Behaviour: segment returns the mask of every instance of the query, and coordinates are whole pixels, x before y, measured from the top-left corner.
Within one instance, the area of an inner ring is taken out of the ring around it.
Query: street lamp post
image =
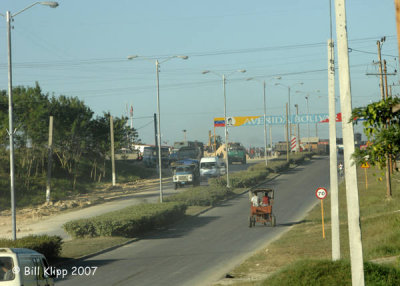
[[[7,34],[8,56],[8,90],[9,112],[9,128],[8,132],[9,136],[10,162],[10,178],[11,200],[12,228],[12,239],[16,241],[16,227],[15,190],[14,181],[15,183],[14,154],[14,133],[13,120],[12,81],[12,70],[11,35],[11,22],[15,16],[21,13],[38,4],[55,8],[58,6],[58,2],[48,1],[40,1],[36,2],[17,12],[12,15],[10,11],[6,11],[6,15],[0,14],[2,16],[6,18],[7,26]]]
[[[189,58],[188,56],[180,55],[175,55],[167,58],[160,62],[157,58],[155,61],[156,69],[156,79],[157,101],[157,110],[158,132],[157,136],[158,152],[158,161],[159,181],[159,185],[160,201],[162,204],[163,200],[162,176],[162,170],[161,137],[161,130],[160,105],[160,101],[159,80],[159,70],[160,64],[165,62],[173,58],[180,58],[185,60]],[[128,56],[128,60],[131,60],[139,57],[144,59],[146,60],[153,61],[152,59],[136,55],[130,55],[132,56]]]
[[[224,107],[224,117],[225,137],[225,144],[226,156],[225,160],[226,168],[226,173],[227,187],[230,188],[229,173],[229,168],[228,149],[228,145],[227,126],[226,105],[226,78],[225,74],[220,74],[213,71],[207,70],[206,70],[202,72],[202,74],[213,73],[217,75],[218,76],[222,76],[223,86]],[[237,72],[245,73],[247,71],[243,69],[241,70],[237,70],[229,74],[228,76],[233,74]]]

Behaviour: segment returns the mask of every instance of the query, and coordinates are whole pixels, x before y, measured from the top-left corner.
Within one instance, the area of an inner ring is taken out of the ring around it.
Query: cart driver
[[[259,199],[256,193],[253,193],[253,195],[251,199],[251,202],[254,207],[258,207],[259,205]]]
[[[268,193],[266,192],[265,191],[264,196],[262,199],[262,206],[268,206],[270,202],[270,200],[268,196]]]

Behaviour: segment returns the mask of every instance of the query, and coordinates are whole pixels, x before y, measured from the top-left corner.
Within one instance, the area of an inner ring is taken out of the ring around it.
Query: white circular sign
[[[327,191],[325,188],[318,188],[315,193],[317,198],[320,199],[325,199],[326,197],[328,192]]]

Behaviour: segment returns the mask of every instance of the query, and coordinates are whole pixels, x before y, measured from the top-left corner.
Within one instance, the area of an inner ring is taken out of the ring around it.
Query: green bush
[[[180,202],[190,206],[214,206],[217,202],[227,198],[232,194],[229,189],[224,186],[210,186],[206,187],[202,186],[200,187],[188,188],[181,192],[165,198],[165,201],[171,201]]]
[[[62,238],[58,236],[38,235],[31,235],[16,240],[14,241],[10,239],[0,239],[0,247],[13,248],[26,248],[34,250],[42,254],[48,258],[56,258],[60,255],[62,247]]]
[[[341,260],[339,261],[317,260],[303,260],[293,264],[271,276],[271,277],[263,281],[262,285],[266,285],[270,286],[279,285],[296,286],[301,285],[313,286],[322,285],[351,285],[351,271],[350,262]],[[383,285],[391,286],[400,285],[400,271],[394,268],[372,263],[364,263],[365,285]]]
[[[265,180],[269,172],[265,171],[247,171],[243,172],[233,173],[230,177],[231,182],[231,186],[235,188],[249,188]]]
[[[74,237],[116,236],[133,237],[146,231],[172,223],[183,217],[186,209],[186,205],[182,203],[174,202],[165,203],[147,204],[134,205],[121,210],[108,213],[88,219],[81,219],[68,222],[63,225],[63,226],[67,233]]]
[[[281,160],[277,161],[274,161],[269,164],[268,167],[269,170],[274,173],[278,173],[288,169],[290,165],[286,160]]]

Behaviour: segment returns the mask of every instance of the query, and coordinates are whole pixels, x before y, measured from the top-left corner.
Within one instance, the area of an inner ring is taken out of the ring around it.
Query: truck
[[[158,164],[158,158],[157,153],[158,149],[154,146],[147,146],[145,147],[144,148],[143,155],[143,159],[142,160],[145,166],[149,168],[155,168]],[[166,168],[169,164],[169,149],[166,147],[161,147],[161,158],[162,166]]]
[[[246,164],[246,149],[239,143],[228,143],[228,153],[227,151],[228,159],[228,163],[230,164],[234,162],[239,162],[243,164]]]
[[[182,187],[186,185],[191,185],[196,186],[200,185],[200,170],[199,165],[200,165],[198,160],[188,159],[183,160],[179,160],[170,164],[173,172],[173,177],[174,189],[177,189],[178,187]]]
[[[185,141],[181,142],[175,142],[174,145],[174,151],[178,160],[191,159],[199,160],[203,157],[204,151],[204,147],[203,143],[196,141]]]

